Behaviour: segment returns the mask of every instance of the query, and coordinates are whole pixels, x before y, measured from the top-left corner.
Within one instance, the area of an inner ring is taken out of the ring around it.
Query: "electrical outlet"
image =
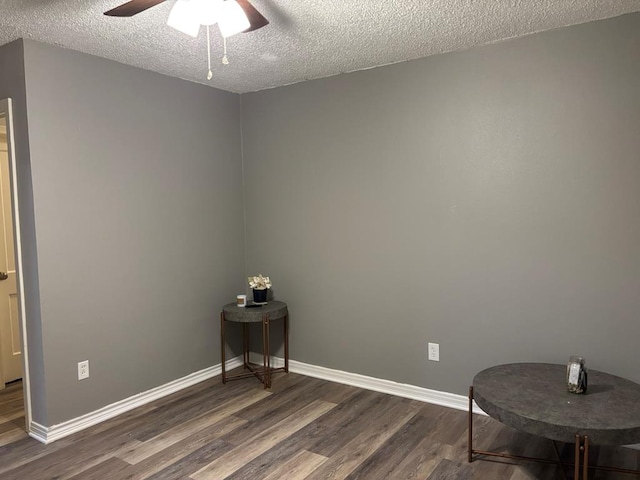
[[[431,361],[439,361],[439,344],[435,343],[428,343],[428,359]]]
[[[85,379],[89,377],[89,362],[90,361],[86,360],[84,361],[78,362],[78,380],[80,380]]]

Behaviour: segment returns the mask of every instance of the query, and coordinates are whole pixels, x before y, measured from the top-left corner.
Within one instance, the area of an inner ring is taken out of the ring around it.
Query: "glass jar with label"
[[[587,371],[584,358],[579,356],[571,356],[567,366],[567,384],[569,392],[578,394],[587,392]]]

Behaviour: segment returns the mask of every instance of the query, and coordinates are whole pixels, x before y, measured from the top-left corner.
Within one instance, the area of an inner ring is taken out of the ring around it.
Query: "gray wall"
[[[270,274],[274,283],[274,295],[290,303],[292,359],[464,395],[476,371],[497,363],[525,361],[566,362],[570,354],[586,355],[588,366],[640,381],[638,366],[640,288],[640,14],[632,15],[548,32],[484,47],[241,96],[247,227],[247,273]],[[426,362],[428,341],[440,343],[440,363]]]
[[[27,325],[29,344],[29,361],[32,409],[33,419],[43,425],[47,425],[45,382],[42,333],[38,279],[37,258],[29,147],[25,83],[24,54],[23,41],[19,40],[0,47],[0,99],[11,98],[13,103],[13,114],[15,149],[14,155],[16,159],[20,216],[20,232],[23,258],[22,263],[23,271],[17,274],[24,276]]]
[[[46,383],[46,415],[35,419],[51,426],[220,362],[218,313],[221,305],[233,300],[235,294],[243,289],[244,243],[239,96],[72,51],[25,40],[25,69],[30,148]],[[90,360],[90,379],[77,381],[77,361]]]

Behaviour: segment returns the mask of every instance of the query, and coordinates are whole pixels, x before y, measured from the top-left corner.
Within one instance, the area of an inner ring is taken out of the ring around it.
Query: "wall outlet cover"
[[[89,377],[89,362],[90,361],[86,360],[78,363],[78,380],[80,380],[85,379]]]
[[[428,343],[428,359],[431,361],[439,361],[439,344],[435,343]]]

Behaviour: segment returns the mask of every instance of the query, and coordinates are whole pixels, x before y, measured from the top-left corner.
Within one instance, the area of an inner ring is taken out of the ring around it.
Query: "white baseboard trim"
[[[47,428],[33,421],[32,421],[29,428],[28,435],[42,443],[46,444],[47,432]]]
[[[429,389],[408,384],[399,383],[392,381],[309,364],[293,360],[289,360],[289,371],[303,375],[370,390],[425,402],[468,412],[468,397],[461,395]],[[275,368],[284,367],[284,359],[279,357],[271,357],[271,365]],[[257,364],[262,364],[262,355],[251,352],[250,361]],[[479,414],[486,415],[474,401],[473,406],[473,412]]]
[[[55,441],[146,404],[221,374],[221,363],[193,373],[173,381],[106,406],[97,410],[62,423],[47,427],[32,421],[29,427],[28,435],[45,444]],[[231,369],[242,365],[242,356],[238,356],[225,362],[226,368]]]

